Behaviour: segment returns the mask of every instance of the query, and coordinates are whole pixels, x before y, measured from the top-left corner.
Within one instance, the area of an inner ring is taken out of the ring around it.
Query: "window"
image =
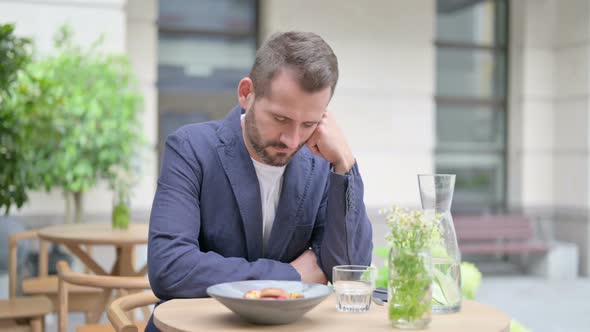
[[[159,132],[159,151],[162,151],[165,138],[179,127],[185,124],[223,118],[237,103],[236,91],[239,80],[248,74],[255,57],[258,26],[258,2],[254,0],[167,0],[159,1],[158,82]]]
[[[437,173],[452,173],[457,175],[453,207],[456,212],[479,213],[494,213],[505,208],[506,159],[507,53],[507,0],[437,0],[436,42],[436,132],[437,142],[435,156]]]

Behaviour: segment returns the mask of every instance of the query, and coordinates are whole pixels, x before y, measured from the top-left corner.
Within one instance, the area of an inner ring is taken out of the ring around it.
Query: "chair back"
[[[58,319],[58,332],[67,332],[68,302],[68,284],[100,288],[104,289],[105,295],[105,299],[107,302],[110,298],[113,290],[117,290],[121,293],[125,294],[129,291],[151,290],[147,277],[141,277],[102,276],[73,272],[65,261],[59,261],[57,267],[59,280],[58,289],[59,298]]]
[[[39,258],[38,265],[39,277],[46,277],[48,274],[48,242],[38,238],[38,231],[25,231],[12,234],[9,238],[9,298],[15,298],[17,295],[17,285],[18,275],[17,277],[18,242],[27,239],[39,239]]]
[[[132,294],[120,297],[111,303],[107,312],[107,315],[109,320],[117,332],[138,332],[138,328],[136,324],[130,320],[126,312],[141,307],[147,306],[155,303],[160,300],[155,296],[151,290],[146,292]]]

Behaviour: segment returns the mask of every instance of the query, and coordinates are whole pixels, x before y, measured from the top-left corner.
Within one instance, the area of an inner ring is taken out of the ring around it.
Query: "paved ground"
[[[525,276],[484,276],[482,286],[476,297],[478,301],[496,306],[506,312],[515,319],[531,330],[537,332],[585,332],[590,331],[590,278],[585,278],[569,281],[551,281]]]

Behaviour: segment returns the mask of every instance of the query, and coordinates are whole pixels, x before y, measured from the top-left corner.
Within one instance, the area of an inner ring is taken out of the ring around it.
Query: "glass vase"
[[[388,265],[389,269],[388,288],[388,313],[389,319],[393,327],[401,329],[424,329],[431,321],[432,294],[431,290],[432,278],[432,264],[430,248],[415,250],[393,247],[390,249]]]
[[[430,175],[420,174],[418,178],[422,208],[440,221],[433,237],[431,245],[433,268],[432,313],[448,313],[460,311],[462,301],[460,271],[461,258],[451,212],[451,207],[455,181],[455,175],[449,174],[434,174]]]
[[[123,193],[115,193],[113,201],[112,220],[112,227],[116,229],[127,229],[129,226],[131,217],[130,200],[130,196]]]

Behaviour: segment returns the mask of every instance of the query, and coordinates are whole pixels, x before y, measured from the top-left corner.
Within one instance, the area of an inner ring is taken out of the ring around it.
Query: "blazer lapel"
[[[288,164],[285,170],[281,195],[277,209],[269,240],[265,254],[265,258],[280,260],[290,241],[297,224],[301,223],[300,218],[301,213],[307,193],[311,179],[311,175],[315,166],[314,161],[306,147],[303,147],[291,160]]]
[[[223,143],[217,149],[221,163],[231,185],[240,213],[243,223],[245,235],[248,259],[250,261],[254,261],[262,256],[262,222],[261,199],[259,186],[257,176],[252,162],[243,140],[241,128],[241,108],[238,106],[228,115],[219,129],[218,134]]]

